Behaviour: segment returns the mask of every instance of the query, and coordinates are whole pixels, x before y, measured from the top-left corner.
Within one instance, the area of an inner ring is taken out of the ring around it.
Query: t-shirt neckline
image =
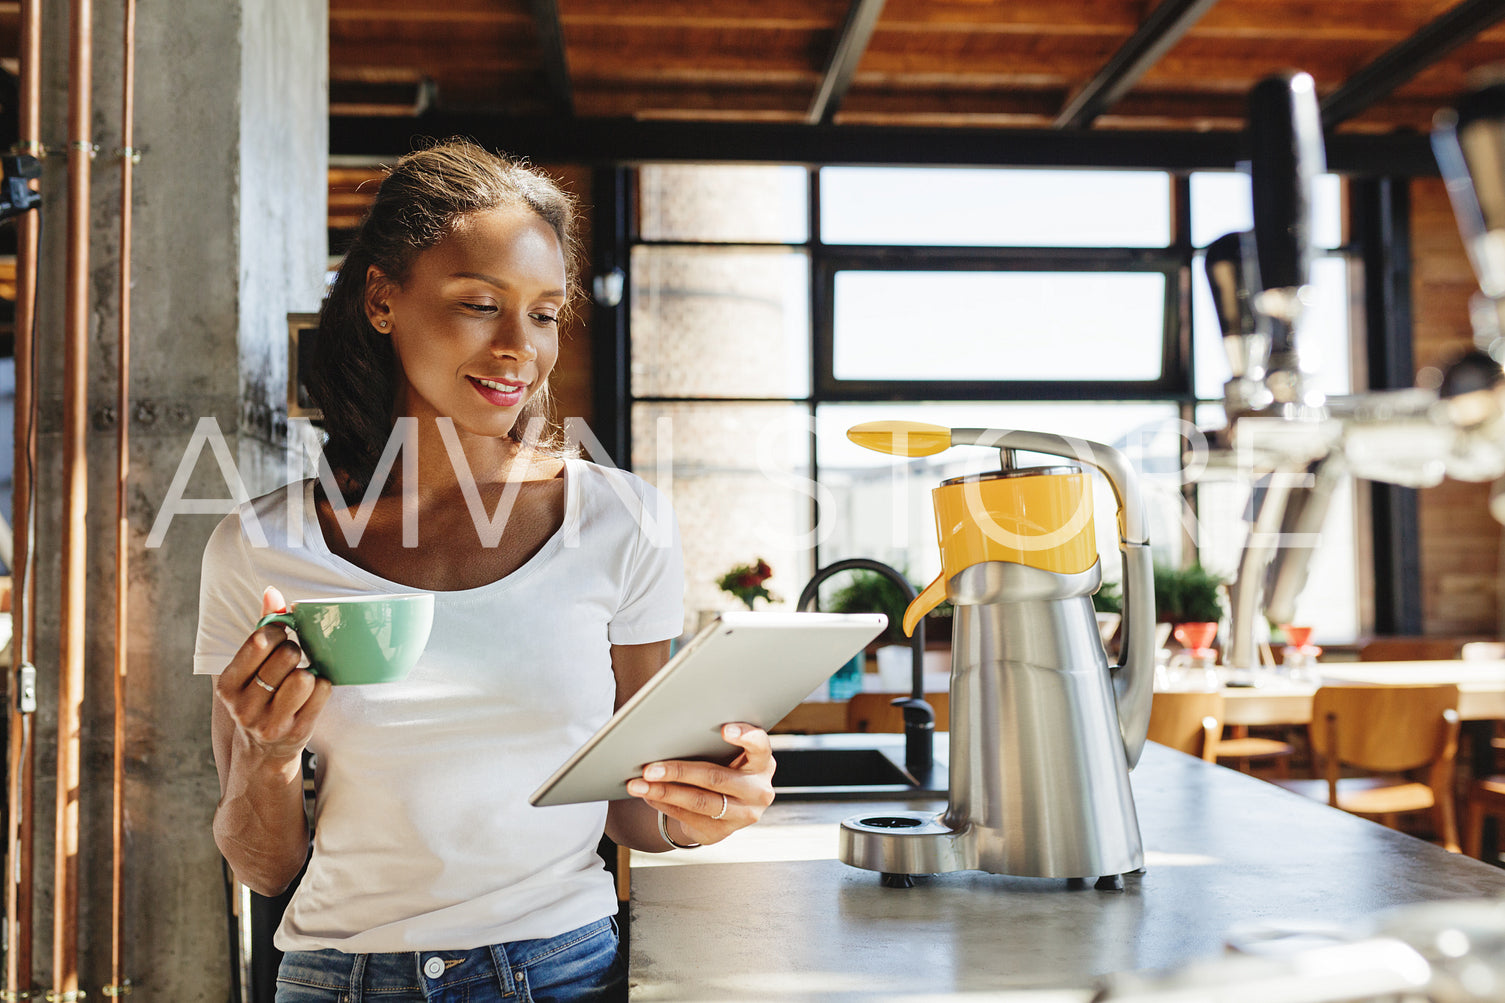
[[[561,547],[567,535],[575,532],[579,517],[579,471],[577,458],[564,457],[565,513],[560,525],[527,561],[500,579],[473,588],[456,590],[426,590],[384,578],[334,552],[328,545],[317,515],[315,493],[319,480],[316,476],[307,478],[304,483],[303,519],[305,540],[311,541],[311,549],[323,559],[342,573],[362,579],[386,592],[429,592],[437,597],[450,598],[480,597],[509,587],[530,576]]]

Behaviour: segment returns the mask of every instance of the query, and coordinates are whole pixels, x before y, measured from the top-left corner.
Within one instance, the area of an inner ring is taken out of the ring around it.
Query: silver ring
[[[726,794],[722,794],[723,803],[719,812],[715,815],[710,817],[714,820],[720,820],[726,815],[729,804]]]
[[[253,674],[253,681],[259,686],[268,692],[273,694],[277,691],[277,687],[267,683],[258,674]]]

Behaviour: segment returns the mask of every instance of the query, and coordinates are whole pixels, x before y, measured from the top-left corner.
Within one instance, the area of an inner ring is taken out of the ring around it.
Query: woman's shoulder
[[[285,545],[289,538],[302,530],[309,480],[303,478],[236,505],[221,521],[212,533],[207,548],[211,553],[228,549],[250,547],[258,549]]]
[[[663,494],[650,482],[636,473],[608,464],[603,464],[580,458],[573,458],[567,461],[571,473],[578,472],[585,490],[597,493],[608,492],[613,493],[626,500],[626,496],[632,496],[644,503],[655,502],[663,498]]]

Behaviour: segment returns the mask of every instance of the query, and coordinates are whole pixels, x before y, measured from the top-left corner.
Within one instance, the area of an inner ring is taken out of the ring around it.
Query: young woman
[[[211,728],[222,793],[213,824],[217,843],[241,881],[262,894],[277,894],[309,863],[274,941],[284,953],[277,1000],[596,1000],[620,989],[613,886],[595,851],[603,831],[619,844],[650,851],[715,842],[756,821],[771,801],[773,762],[766,733],[749,725],[727,724],[724,737],[744,750],[730,767],[678,761],[649,765],[626,801],[535,809],[526,797],[667,660],[669,639],[682,632],[682,573],[677,536],[652,487],[632,475],[579,460],[547,432],[547,382],[559,353],[559,322],[577,291],[573,202],[547,177],[461,140],[405,156],[385,179],[323,307],[311,392],[324,412],[329,479],[314,478],[249,503],[218,526],[205,552],[195,670],[216,675]],[[298,667],[302,651],[277,627],[247,632],[259,616],[297,598],[416,591],[435,593],[434,625],[425,655],[402,683],[336,688]],[[300,761],[305,748],[314,752],[317,796],[311,840],[304,814]]]

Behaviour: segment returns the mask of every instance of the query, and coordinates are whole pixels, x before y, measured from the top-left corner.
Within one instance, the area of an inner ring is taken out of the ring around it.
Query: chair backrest
[[[1337,762],[1369,771],[1398,772],[1430,764],[1444,754],[1448,731],[1448,710],[1455,722],[1459,688],[1454,684],[1421,685],[1365,685],[1321,686],[1314,695],[1310,732],[1313,751],[1320,757],[1336,756]]]
[[[1224,698],[1221,692],[1184,692],[1169,691],[1154,693],[1148,732],[1150,740],[1202,758],[1215,759],[1215,754],[1210,755],[1207,742],[1209,729],[1204,723],[1208,718],[1212,720],[1211,735],[1214,739],[1220,733],[1224,715]]]

